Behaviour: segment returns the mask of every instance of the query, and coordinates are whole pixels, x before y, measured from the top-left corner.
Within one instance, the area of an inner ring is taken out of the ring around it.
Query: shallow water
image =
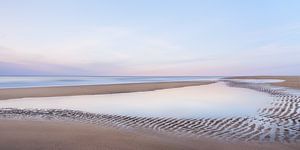
[[[243,117],[252,116],[257,115],[257,110],[263,106],[267,105],[272,101],[272,97],[267,94],[244,88],[236,88],[227,86],[224,82],[219,82],[213,84],[207,85],[168,89],[153,91],[115,94],[78,96],[58,97],[36,98],[29,98],[0,101],[0,108],[20,108],[31,109],[35,108],[46,109],[69,109],[78,110],[96,113],[112,114],[136,116],[159,117],[193,118]]]
[[[156,76],[150,77],[152,76],[0,76],[0,88],[20,88],[29,87],[62,86],[85,85],[111,84],[137,83],[160,82],[184,81],[216,81],[222,77],[206,76],[180,76],[176,77],[176,76],[172,77]]]

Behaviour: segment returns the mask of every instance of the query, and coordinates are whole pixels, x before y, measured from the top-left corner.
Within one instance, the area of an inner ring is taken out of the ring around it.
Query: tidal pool
[[[41,109],[67,109],[78,110],[95,113],[108,114],[112,114],[148,117],[164,117],[187,118],[210,118],[233,117],[244,117],[257,115],[257,110],[267,105],[272,101],[272,97],[267,94],[249,89],[230,87],[223,82],[218,82],[216,83],[207,85],[178,88],[160,90],[143,92],[124,93],[116,94],[96,95],[74,96],[54,97],[32,98],[28,98],[8,100],[4,100],[0,101],[0,108]]]

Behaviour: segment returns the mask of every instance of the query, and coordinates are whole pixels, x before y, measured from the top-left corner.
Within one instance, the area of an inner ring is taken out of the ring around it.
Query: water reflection
[[[214,118],[219,117],[252,116],[256,115],[258,109],[266,105],[271,102],[272,98],[266,94],[249,89],[229,87],[222,82],[212,84],[208,85],[178,88],[153,91],[117,94],[78,96],[61,97],[41,98],[27,98],[21,99],[0,101],[0,107],[5,108],[9,107],[18,108],[41,108],[46,109],[50,108],[79,110],[97,113],[114,114],[136,116],[161,117],[193,118],[212,117]]]

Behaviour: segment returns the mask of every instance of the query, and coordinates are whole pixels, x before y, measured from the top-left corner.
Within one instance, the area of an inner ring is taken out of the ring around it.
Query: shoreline
[[[297,139],[294,143],[287,139],[283,139],[288,142],[279,143],[278,139],[273,142],[266,138],[268,141],[252,141],[236,141],[230,142],[204,136],[193,138],[189,135],[180,137],[176,136],[177,131],[187,132],[196,131],[204,135],[225,133],[223,137],[226,137],[228,130],[225,128],[233,126],[240,132],[235,132],[237,137],[241,133],[241,138],[255,135],[261,132],[267,133],[270,129],[266,130],[258,124],[248,118],[203,119],[197,120],[186,120],[170,118],[163,118],[159,119],[112,115],[93,114],[84,112],[61,110],[8,110],[4,111],[4,118],[0,118],[0,131],[4,131],[0,136],[0,149],[84,149],[103,149],[114,150],[141,149],[150,150],[154,149],[161,150],[165,149],[216,150],[214,149],[235,150],[243,149],[248,150],[255,150],[259,149],[266,150],[294,150],[299,149],[300,145]],[[202,82],[197,81],[193,82],[187,81],[188,82],[148,83],[113,85],[93,85],[85,87],[80,86],[72,87],[59,87],[29,88],[26,94],[26,89],[4,89],[12,92],[19,91],[21,95],[8,95],[10,99],[15,96],[32,96],[41,97],[38,92],[45,92],[50,95],[61,94],[76,94],[87,95],[92,92],[106,94],[144,91],[191,86],[195,86],[209,84],[214,82]],[[290,97],[287,95],[279,95],[278,91],[270,91],[261,87],[250,87],[246,84],[231,84],[235,87],[240,87],[253,89],[262,92],[278,95],[278,100],[284,104],[290,105],[279,105],[283,107],[279,107],[262,108],[261,111],[264,118],[270,116],[267,120],[273,118],[279,118],[289,122],[294,119],[292,115],[283,115],[298,113],[291,107],[299,102],[298,97]],[[160,130],[156,132],[149,128],[151,132],[146,132],[139,128],[139,125],[147,127],[154,127]],[[67,120],[59,119],[61,117],[68,117],[72,119],[75,116],[81,120],[72,122]],[[10,115],[17,115],[17,121],[6,117]],[[175,135],[164,134],[164,130],[172,132],[174,131]],[[244,128],[250,133],[243,135],[244,130],[239,129]],[[34,120],[35,115],[38,118],[45,116],[39,120]],[[2,95],[3,89],[0,89],[0,100]],[[58,120],[46,120],[53,117]],[[281,79],[283,78],[274,77],[270,79]],[[99,121],[101,124],[91,124]],[[247,79],[255,79],[255,77],[250,77]],[[290,110],[285,112],[279,110]],[[118,129],[125,126],[127,128]],[[293,129],[295,126],[288,127]],[[286,122],[278,122],[280,124]],[[232,127],[230,131],[233,131]]]
[[[176,88],[190,86],[196,86],[210,84],[215,82],[209,81],[179,81],[177,82],[164,82],[142,83],[135,83],[121,84],[99,85],[91,85],[69,86],[64,86],[42,87],[20,88],[14,88],[0,89],[0,100],[15,99],[19,98],[40,97],[47,97],[64,96],[87,95],[108,94],[121,93],[138,92],[158,90],[163,89]]]

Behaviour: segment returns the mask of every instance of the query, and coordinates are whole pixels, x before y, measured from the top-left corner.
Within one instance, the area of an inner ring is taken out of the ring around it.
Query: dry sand
[[[165,135],[160,135],[144,132],[134,132],[104,128],[97,126],[78,123],[46,121],[32,121],[2,120],[0,122],[0,150],[35,150],[39,149],[48,150],[78,150],[82,149],[89,150],[294,150],[299,149],[300,145],[298,144],[280,144],[276,143],[268,144],[246,143],[231,143],[203,138],[199,139],[195,139],[172,137]]]
[[[284,82],[272,83],[274,85],[288,87],[293,88],[300,89],[300,76],[238,76],[234,77],[229,77],[232,79],[278,79],[285,80]]]
[[[169,82],[147,83],[136,83],[124,84],[102,85],[92,85],[72,86],[68,86],[46,87],[23,88],[1,89],[0,90],[0,100],[19,98],[32,97],[42,97],[63,96],[86,95],[104,94],[121,93],[134,92],[147,91],[163,89],[171,88],[175,88],[189,86],[195,86],[213,83],[214,82],[202,81],[182,81],[180,82]]]

